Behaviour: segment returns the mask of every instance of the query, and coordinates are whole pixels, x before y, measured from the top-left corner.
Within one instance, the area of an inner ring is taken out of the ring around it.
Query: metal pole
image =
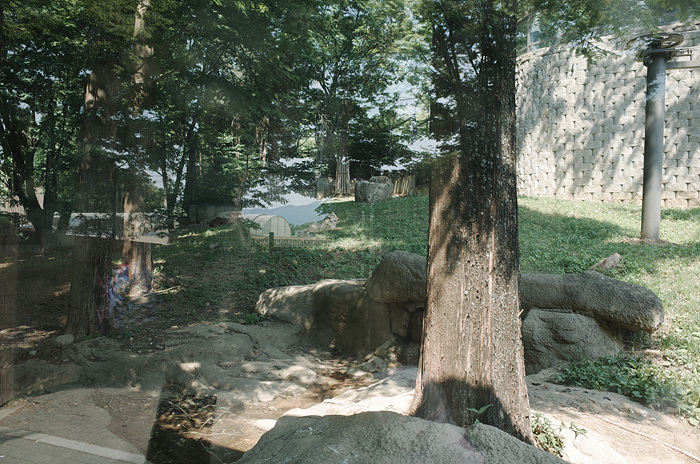
[[[662,181],[664,149],[665,101],[666,65],[668,53],[657,52],[649,54],[643,62],[647,67],[647,87],[644,156],[642,218],[641,239],[659,239]]]

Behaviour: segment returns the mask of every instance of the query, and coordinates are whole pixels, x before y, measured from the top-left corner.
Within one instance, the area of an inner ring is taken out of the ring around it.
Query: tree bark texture
[[[108,150],[113,144],[116,132],[116,127],[113,117],[116,111],[115,93],[117,86],[117,79],[112,70],[106,63],[95,65],[87,83],[85,97],[85,112],[79,148],[81,152],[78,193],[75,205],[77,211],[90,213],[101,212],[115,212],[114,180],[114,163],[109,159]],[[105,289],[112,270],[111,254],[115,240],[104,238],[110,231],[93,229],[81,232],[85,235],[75,237],[73,252],[68,316],[65,331],[78,337],[102,334],[111,326],[111,319]]]
[[[479,118],[460,130],[460,155],[436,162],[431,180],[427,302],[419,373],[412,410],[416,416],[466,427],[478,418],[474,411],[490,405],[484,413],[478,416],[479,421],[494,426],[532,444],[519,313],[519,256],[517,214],[516,158],[514,148],[515,120],[515,19],[504,14],[495,12],[482,16],[479,39],[481,54],[477,77],[477,94],[469,99],[478,106]]]
[[[198,134],[196,128],[197,121],[193,120],[188,129],[185,139],[184,144],[187,160],[185,178],[185,183],[183,195],[183,205],[189,218],[190,210],[190,206],[195,202],[195,190],[198,179],[197,172],[198,138]],[[192,220],[195,218],[190,218]]]
[[[113,239],[84,236],[76,236],[74,240],[73,257],[71,272],[71,286],[69,300],[69,311],[65,329],[65,333],[72,334],[77,338],[104,333],[111,326],[112,318],[109,309],[108,285],[112,272],[112,262],[111,257],[114,246]]]
[[[146,223],[147,218],[142,212],[144,208],[143,196],[139,185],[132,185],[132,192],[125,192],[123,205],[124,219],[123,226],[122,263],[128,266],[129,288],[131,292],[144,292],[151,289],[153,265],[151,251],[151,244],[139,240],[151,226]],[[143,99],[147,96],[146,87],[148,76],[146,61],[153,53],[153,48],[140,42],[134,45],[134,55],[137,63],[133,78],[135,84],[133,93],[132,114],[138,115],[142,109]],[[150,0],[140,0],[135,13],[134,38],[138,41],[145,30],[144,17],[150,4]]]
[[[146,222],[146,216],[140,213],[143,209],[143,198],[137,188],[135,192],[125,194],[124,205],[124,229],[122,247],[122,263],[128,267],[129,287],[132,292],[142,292],[150,290],[152,281],[153,262],[150,243],[143,242],[139,240],[149,226]]]

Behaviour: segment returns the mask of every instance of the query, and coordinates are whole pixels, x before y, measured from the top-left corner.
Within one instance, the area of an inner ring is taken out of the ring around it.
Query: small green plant
[[[466,410],[474,413],[478,415],[477,416],[473,425],[476,425],[480,423],[479,417],[490,407],[493,405],[489,404],[486,404],[488,405],[483,406],[479,409],[478,410],[474,408],[466,408]]]
[[[266,315],[261,315],[257,313],[247,313],[242,315],[241,320],[242,318],[242,323],[246,325],[252,325],[260,323],[268,319]]]
[[[563,441],[554,428],[551,421],[543,415],[536,412],[531,422],[534,439],[537,447],[543,450],[560,457],[562,456],[563,446]]]
[[[575,433],[574,440],[580,435],[586,436],[587,431],[577,426],[572,422],[567,426],[563,421],[556,429],[551,421],[541,413],[535,413],[531,423],[533,434],[537,447],[554,455],[561,457],[563,452],[563,442],[560,434],[562,430],[569,429]]]
[[[642,358],[624,354],[616,357],[604,358],[574,362],[565,367],[556,378],[558,382],[578,387],[609,391],[624,395],[647,406],[654,408],[672,408],[680,414],[687,416],[690,423],[697,426],[700,422],[700,392],[697,381],[673,376],[665,372],[661,368]]]

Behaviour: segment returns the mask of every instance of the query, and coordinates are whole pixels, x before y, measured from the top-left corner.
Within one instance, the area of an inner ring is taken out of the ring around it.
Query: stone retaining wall
[[[642,190],[646,84],[646,68],[624,49],[625,43],[610,40],[604,46],[617,54],[602,58],[592,65],[566,46],[557,46],[528,53],[519,58],[518,77],[518,114],[519,190],[521,195],[585,201],[641,203]],[[665,151],[662,200],[665,206],[686,207],[700,207],[700,69],[676,69],[667,71],[666,99]],[[679,47],[697,47],[693,60],[700,60],[700,22],[691,27],[678,27],[673,30],[683,34],[686,40]]]

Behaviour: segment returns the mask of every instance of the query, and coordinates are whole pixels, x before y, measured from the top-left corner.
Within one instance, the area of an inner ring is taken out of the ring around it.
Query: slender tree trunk
[[[58,209],[58,172],[60,164],[60,157],[61,153],[60,148],[56,143],[52,143],[50,147],[48,147],[46,152],[45,169],[44,199],[43,203],[44,215],[48,230],[51,231],[53,226],[53,215]],[[55,140],[57,122],[55,114],[55,100],[52,96],[52,110],[46,117],[49,118],[50,131],[49,140]],[[45,236],[42,239],[50,238]],[[51,240],[53,244],[53,236]]]
[[[515,121],[515,18],[495,9],[493,1],[482,1],[478,39],[481,56],[477,85],[478,97],[472,99],[479,107],[476,131],[461,131],[460,156],[437,163],[431,181],[427,303],[419,374],[412,409],[414,414],[427,419],[468,426],[477,419],[476,410],[489,406],[478,418],[482,422],[495,426],[529,443],[533,442],[530,425],[519,312],[519,257],[517,215],[516,165],[514,147]],[[515,4],[511,2],[508,11],[516,11]]]
[[[172,185],[166,193],[167,211],[169,215],[173,214],[177,201],[177,197],[181,187],[184,169],[188,159],[187,153],[184,148],[181,157],[179,161],[175,175],[175,180]],[[163,169],[164,185],[171,185],[165,179],[167,176],[167,169],[166,162],[165,159]]]
[[[135,87],[133,95],[132,112],[137,115],[143,105],[143,100],[147,93],[147,87],[149,83],[149,76],[148,72],[147,59],[153,55],[153,48],[139,41],[139,40],[145,29],[144,17],[150,4],[150,0],[139,0],[136,10],[134,26],[134,38],[138,41],[134,46],[134,55],[137,60],[137,65],[133,76],[133,80]]]
[[[128,272],[130,292],[139,294],[151,290],[153,265],[151,251],[151,244],[141,241],[141,237],[149,226],[146,222],[147,218],[142,212],[144,208],[143,196],[140,191],[140,186],[135,185],[132,192],[127,192],[124,197],[124,215],[123,230],[122,261],[128,268]],[[138,42],[134,47],[134,54],[139,61],[133,77],[134,83],[134,93],[132,107],[132,114],[139,115],[144,98],[147,94],[146,86],[148,78],[145,60],[152,55],[154,49]],[[145,27],[143,18],[151,0],[140,0],[136,10],[134,28],[134,38],[138,40]]]
[[[185,183],[183,197],[183,204],[189,218],[190,212],[190,207],[194,202],[196,184],[198,179],[197,172],[197,142],[196,119],[193,119],[186,136],[184,146],[186,151],[187,163],[185,178]],[[190,218],[190,220],[194,220],[194,218]]]
[[[342,108],[341,133],[339,139],[339,143],[336,167],[336,185],[335,189],[337,195],[350,195],[350,171],[348,150],[349,138],[349,109],[347,101],[344,101]]]

